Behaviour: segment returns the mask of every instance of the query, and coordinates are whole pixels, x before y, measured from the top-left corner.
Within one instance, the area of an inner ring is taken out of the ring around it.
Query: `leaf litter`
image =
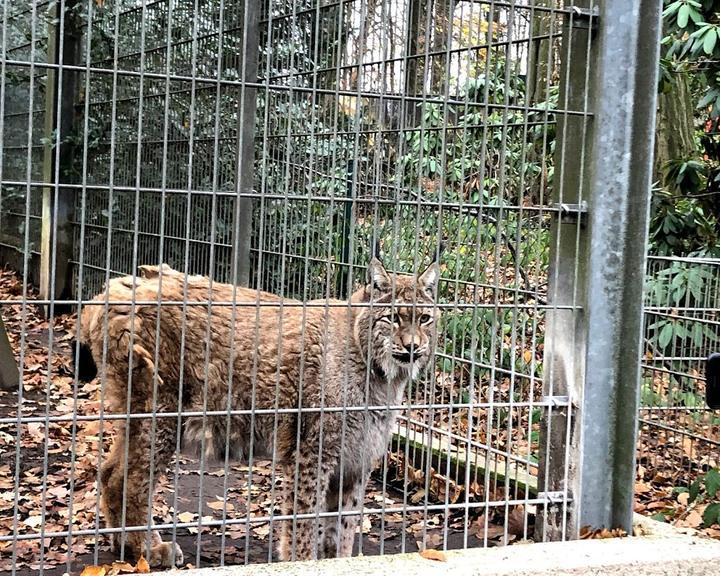
[[[75,326],[75,315],[56,316],[50,324],[31,304],[22,309],[22,280],[12,272],[0,271],[0,299],[19,301],[2,307],[2,314],[16,357],[20,347],[20,334],[25,333],[22,417],[64,416],[64,421],[15,424],[0,424],[0,535],[37,535],[37,538],[0,542],[0,571],[11,569],[12,558],[18,574],[29,574],[43,568],[50,574],[63,574],[69,565],[76,575],[91,568],[104,569],[104,575],[140,572],[138,565],[114,562],[107,535],[66,538],[46,536],[55,531],[96,529],[99,448],[108,449],[113,432],[110,421],[72,421],[72,415],[98,415],[100,408],[99,383],[75,383],[70,344]],[[460,507],[446,511],[410,510],[388,512],[384,510],[446,503],[502,502],[506,497],[504,483],[492,482],[485,491],[483,479],[471,477],[468,486],[454,480],[452,475],[428,465],[418,470],[402,449],[389,451],[383,468],[374,472],[367,488],[363,518],[356,537],[362,544],[362,554],[416,551],[432,556],[439,549],[461,548],[467,533],[467,546],[494,546],[531,541],[536,513],[533,506]],[[268,462],[259,462],[252,470],[252,484],[248,484],[248,466],[232,464],[226,481],[224,467],[199,473],[196,460],[181,455],[169,476],[160,479],[153,514],[156,523],[202,523],[199,529],[178,528],[174,535],[188,553],[201,538],[200,556],[194,555],[186,566],[226,564],[267,561],[279,522],[253,521],[275,514],[279,479]],[[636,486],[636,511],[659,515],[679,526],[701,527],[706,506],[693,504],[674,488],[688,484],[687,467],[697,471],[716,465],[709,451],[682,441],[670,442],[648,441],[649,435],[641,435],[643,453]],[[517,422],[513,428],[474,426],[473,439],[522,454],[537,449],[537,423],[517,411],[504,416]],[[457,411],[454,417],[436,416],[435,425],[465,436],[470,422],[484,422],[485,411]],[[465,400],[458,395],[465,374],[438,373],[437,401]],[[0,417],[18,417],[18,392],[0,391]],[[497,398],[510,393],[510,384],[501,380],[495,393]],[[720,539],[718,525],[702,529],[706,534]],[[205,526],[205,521],[230,520],[225,526]],[[527,496],[517,488],[509,486],[516,500]],[[109,561],[96,566],[92,561],[94,553]],[[584,537],[605,537],[605,532],[591,531]],[[681,458],[684,469],[673,463],[673,456]],[[164,538],[173,538],[173,531],[164,531]],[[27,301],[38,297],[31,289]],[[51,335],[53,354],[48,354]],[[16,449],[20,454],[16,470]]]

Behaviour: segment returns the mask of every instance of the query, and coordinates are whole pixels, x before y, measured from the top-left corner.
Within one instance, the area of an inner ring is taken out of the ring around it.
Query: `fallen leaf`
[[[235,508],[232,503],[226,503],[222,501],[214,501],[212,502],[208,502],[207,505],[210,508],[217,511],[222,511],[225,506],[226,512],[233,512]]]
[[[93,565],[91,566],[86,566],[81,572],[80,576],[104,576],[107,574],[107,570],[105,566],[99,566]]]
[[[445,553],[441,551],[437,550],[430,549],[426,549],[419,552],[420,556],[426,559],[431,560],[445,562],[447,561],[447,557]]]
[[[32,528],[35,528],[39,526],[42,522],[42,516],[40,515],[36,515],[28,517],[24,520],[23,521],[24,524]]]
[[[680,520],[676,524],[676,526],[683,527],[693,528],[697,528],[701,525],[703,521],[701,512],[695,510],[691,510],[686,517]]]
[[[115,574],[126,573],[135,573],[137,569],[133,565],[126,562],[114,561],[110,567],[110,570],[107,576],[111,576]]]
[[[186,523],[192,522],[196,519],[196,514],[191,512],[182,512],[177,515],[178,520],[181,522]]]
[[[608,529],[604,528],[594,529],[589,526],[582,526],[580,532],[580,539],[586,540],[587,539],[599,539],[618,538],[627,536],[627,533],[623,529],[619,528]]]
[[[150,567],[148,563],[143,556],[141,556],[137,563],[136,568],[137,572],[140,573],[150,573]]]
[[[636,482],[635,485],[634,489],[636,494],[643,494],[651,492],[652,490],[651,486],[645,483],[641,482]]]

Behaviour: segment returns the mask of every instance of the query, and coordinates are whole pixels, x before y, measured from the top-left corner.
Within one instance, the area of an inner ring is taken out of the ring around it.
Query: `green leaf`
[[[703,17],[698,11],[691,7],[689,9],[689,14],[691,18],[695,24],[699,24],[704,22]]]
[[[703,514],[703,523],[705,527],[709,527],[718,522],[718,518],[720,515],[720,503],[713,503],[708,505]]]
[[[690,14],[691,7],[685,3],[678,11],[677,23],[678,27],[683,28],[687,26]]]
[[[693,481],[689,488],[689,503],[693,503],[699,495],[701,482],[701,478],[698,478],[694,481]]]
[[[672,323],[667,323],[662,329],[658,337],[658,344],[661,349],[665,349],[670,342],[673,336],[673,327]]]
[[[653,520],[661,522],[667,522],[667,520],[666,516],[662,513],[657,513],[651,516],[652,521]]]
[[[662,14],[663,18],[666,18],[674,14],[678,11],[682,4],[681,0],[676,0],[678,1],[673,2],[664,10]]]
[[[704,52],[708,55],[712,54],[718,37],[716,31],[713,29],[711,29],[705,34],[704,39],[703,48]]]
[[[707,494],[713,499],[720,488],[720,472],[716,469],[712,469],[707,472],[705,479],[705,485]]]

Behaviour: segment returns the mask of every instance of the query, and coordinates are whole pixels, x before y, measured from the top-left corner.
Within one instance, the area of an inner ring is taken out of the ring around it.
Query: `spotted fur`
[[[181,426],[183,448],[202,450],[207,458],[225,458],[226,448],[233,459],[272,458],[283,470],[282,514],[289,515],[359,510],[368,475],[386,450],[397,414],[391,410],[322,411],[328,408],[400,405],[407,382],[418,374],[433,353],[439,312],[434,305],[439,268],[435,261],[419,276],[389,274],[376,257],[368,266],[368,282],[346,301],[322,300],[304,304],[263,292],[211,282],[205,277],[184,275],[167,267],[141,267],[141,278],[126,277],[112,280],[105,291],[83,309],[80,320],[81,345],[86,348],[102,379],[107,410],[125,414],[128,398],[131,412],[221,411],[258,409],[287,410],[278,414],[182,417]],[[176,416],[122,420],[101,472],[102,509],[107,526],[120,527],[124,495],[126,526],[149,524],[148,501],[159,475],[166,471],[177,442],[178,424]],[[278,553],[281,560],[350,556],[359,516],[336,514],[331,517],[310,517],[281,522]],[[144,554],[154,566],[167,566],[182,563],[182,550],[162,540],[157,532],[126,532],[126,542],[134,555]],[[145,302],[187,302],[187,306],[146,304]],[[235,298],[237,307],[221,305]],[[97,305],[107,300],[124,304]]]

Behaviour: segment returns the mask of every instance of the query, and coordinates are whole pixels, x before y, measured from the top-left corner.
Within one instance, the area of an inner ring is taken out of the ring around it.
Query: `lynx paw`
[[[151,567],[173,568],[182,565],[184,559],[182,551],[179,545],[169,542],[165,542],[160,544],[153,546],[150,551],[148,562]]]

